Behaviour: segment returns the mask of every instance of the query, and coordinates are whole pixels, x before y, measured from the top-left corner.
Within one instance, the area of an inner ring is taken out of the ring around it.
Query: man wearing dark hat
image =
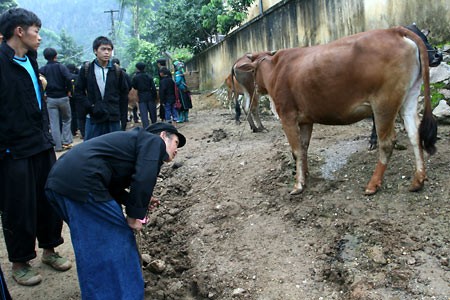
[[[50,172],[45,188],[48,199],[69,226],[75,254],[80,287],[83,299],[144,299],[144,284],[136,242],[133,231],[142,229],[141,219],[145,219],[149,206],[156,206],[158,201],[151,197],[162,164],[173,160],[177,154],[177,149],[185,145],[186,139],[173,125],[165,123],[154,123],[145,129],[140,127],[127,131],[120,131],[106,134],[77,145],[59,159]],[[125,217],[122,208],[122,204],[125,208]]]

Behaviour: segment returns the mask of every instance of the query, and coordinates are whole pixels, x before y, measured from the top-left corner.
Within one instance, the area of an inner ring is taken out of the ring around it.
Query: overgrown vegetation
[[[188,60],[195,54],[200,52],[214,44],[218,40],[219,34],[226,34],[230,29],[239,25],[245,19],[248,8],[255,0],[230,0],[225,4],[220,0],[127,0],[122,2],[123,6],[131,11],[133,23],[127,30],[133,37],[127,39],[124,54],[125,61],[129,63],[128,69],[133,69],[137,58],[151,66],[158,59],[163,57],[172,60]],[[143,51],[142,47],[155,49],[158,51]]]

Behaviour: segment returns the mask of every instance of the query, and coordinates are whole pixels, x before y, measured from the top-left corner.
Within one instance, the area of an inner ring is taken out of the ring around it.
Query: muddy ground
[[[175,162],[163,167],[155,195],[163,204],[150,215],[150,222],[136,239],[145,259],[146,299],[354,299],[427,299],[449,300],[450,294],[450,126],[439,126],[438,154],[426,158],[428,180],[423,191],[416,193],[407,192],[413,171],[413,153],[404,131],[398,126],[398,143],[403,146],[394,151],[382,188],[376,195],[367,197],[363,193],[376,162],[377,151],[367,151],[371,123],[366,120],[350,126],[315,126],[309,152],[310,178],[302,195],[292,196],[294,166],[289,146],[278,121],[268,114],[262,117],[268,132],[252,133],[246,123],[235,125],[231,111],[220,106],[215,98],[196,95],[189,123],[177,125],[188,139],[186,146],[180,150]],[[18,287],[8,275],[7,280],[18,299],[79,299],[75,269],[67,273],[48,273],[40,286],[32,288]],[[70,242],[66,242],[63,251],[71,253]],[[2,252],[2,265],[5,270],[5,256]],[[58,290],[56,297],[51,289]]]

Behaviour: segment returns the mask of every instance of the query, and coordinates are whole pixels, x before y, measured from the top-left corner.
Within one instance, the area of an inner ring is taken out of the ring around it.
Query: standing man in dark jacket
[[[83,122],[79,120],[77,108],[76,103],[74,97],[75,84],[76,80],[78,77],[79,73],[79,69],[72,63],[70,63],[66,65],[66,66],[69,71],[71,78],[71,91],[69,97],[69,101],[71,109],[71,118],[72,116],[71,128],[72,136],[76,136],[77,135],[77,131],[80,130],[80,133],[82,139],[84,135],[84,124]]]
[[[161,77],[159,87],[159,95],[161,103],[163,103],[165,108],[165,119],[168,123],[177,122],[178,118],[178,114],[175,105],[176,100],[175,87],[175,83],[172,78],[171,73],[166,67],[162,67],[159,71],[160,77]]]
[[[162,123],[155,123],[145,129],[138,127],[132,130],[109,133],[77,145],[58,160],[49,175],[45,189],[50,201],[65,220],[69,226],[77,264],[77,269],[82,299],[115,299],[144,300],[144,284],[137,246],[133,231],[142,229],[141,219],[145,219],[148,209],[159,203],[152,195],[162,163],[169,162],[176,157],[178,149],[185,145],[186,139],[173,125]],[[125,215],[121,204],[125,206]]]
[[[120,121],[122,111],[127,105],[128,87],[122,71],[119,66],[115,66],[110,60],[113,50],[113,45],[111,40],[104,36],[100,36],[95,39],[93,43],[93,50],[96,56],[95,60],[82,66],[75,87],[75,97],[77,102],[80,106],[85,108],[87,112],[85,130],[85,141],[103,134],[121,130]]]
[[[72,116],[69,98],[69,95],[71,95],[72,77],[67,67],[57,61],[57,51],[53,48],[45,48],[43,54],[48,63],[39,69],[40,73],[44,75],[47,81],[47,86],[45,91],[47,98],[46,103],[50,121],[50,127],[52,136],[55,143],[55,151],[60,152],[71,148],[73,140],[71,129]]]
[[[45,197],[44,187],[48,174],[56,159],[48,124],[48,115],[43,98],[43,90],[38,78],[37,51],[41,40],[39,33],[42,21],[33,13],[21,8],[13,8],[0,15],[0,31],[6,41],[1,44],[0,49],[0,189],[0,207],[3,232],[9,259],[12,263],[12,276],[20,285],[34,285],[41,282],[42,277],[28,262],[36,257],[35,246],[37,237],[39,248],[43,248],[42,261],[56,269],[62,271],[70,269],[71,263],[56,253],[53,249],[64,242],[61,233],[63,223]]]
[[[145,64],[141,62],[136,63],[137,72],[133,78],[132,83],[132,87],[138,91],[139,104],[139,108],[141,115],[142,124],[145,129],[149,124],[149,120],[148,116],[150,115],[151,124],[157,122],[156,102],[157,94],[155,85],[153,79],[151,75],[145,72]]]

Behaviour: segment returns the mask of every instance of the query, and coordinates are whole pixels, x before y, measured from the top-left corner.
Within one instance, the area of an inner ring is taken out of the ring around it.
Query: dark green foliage
[[[18,6],[15,0],[4,0],[0,1],[0,14],[9,9],[10,8],[16,7]]]

